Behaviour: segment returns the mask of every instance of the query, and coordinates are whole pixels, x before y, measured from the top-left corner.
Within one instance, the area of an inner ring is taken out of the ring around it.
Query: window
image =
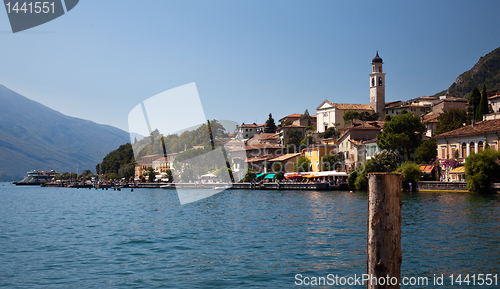
[[[478,146],[478,153],[482,152],[483,150],[483,142],[481,141],[479,141]]]
[[[375,86],[375,78],[372,78],[372,86]]]
[[[379,86],[382,86],[382,77],[380,77],[379,80]]]
[[[476,153],[475,150],[475,146],[474,142],[471,142],[470,145],[470,151],[471,155],[472,153]]]
[[[496,143],[491,143],[490,146],[490,148],[494,151],[496,151]]]
[[[462,152],[461,156],[462,158],[466,158],[467,156],[467,146],[465,142],[463,143],[462,144]]]
[[[446,146],[441,146],[441,158],[445,158],[446,156]]]

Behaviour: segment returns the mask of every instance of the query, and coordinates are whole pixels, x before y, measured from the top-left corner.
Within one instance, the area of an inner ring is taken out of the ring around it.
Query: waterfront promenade
[[[313,190],[317,191],[330,190],[349,190],[347,183],[334,184],[322,182],[311,182],[307,183],[293,182],[285,182],[244,182],[229,184],[231,183],[164,183],[160,182],[152,183],[145,182],[145,183],[138,182],[134,183],[101,184],[95,189],[110,189],[133,188],[154,188],[173,189],[177,188],[190,189],[237,189],[260,190]],[[428,192],[437,192],[441,191],[448,192],[468,192],[466,182],[451,182],[429,181],[420,181],[416,183],[415,191]],[[54,187],[85,188],[96,188],[90,184],[68,183],[53,183],[49,182],[41,185],[43,187]],[[490,188],[494,192],[500,193],[500,183],[493,183]]]

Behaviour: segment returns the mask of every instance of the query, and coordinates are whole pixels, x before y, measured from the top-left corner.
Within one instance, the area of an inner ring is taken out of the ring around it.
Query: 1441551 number
[[[51,2],[13,2],[9,2],[5,4],[7,8],[7,12],[10,13],[38,13],[46,13],[44,14],[50,13],[54,13],[55,11],[55,6],[53,1]]]

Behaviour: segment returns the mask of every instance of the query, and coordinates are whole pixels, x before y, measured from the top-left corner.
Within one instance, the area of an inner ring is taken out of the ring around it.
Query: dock
[[[101,184],[98,189],[137,188],[151,188],[174,189],[178,188],[185,189],[233,189],[256,190],[314,190],[318,191],[331,190],[348,190],[347,182],[336,185],[327,183],[279,183],[274,182],[264,183],[254,183],[244,182],[242,183],[175,183],[133,183],[115,186],[111,184]],[[54,182],[41,184],[42,187],[57,187],[82,188],[94,188],[94,186],[89,184],[68,183]]]

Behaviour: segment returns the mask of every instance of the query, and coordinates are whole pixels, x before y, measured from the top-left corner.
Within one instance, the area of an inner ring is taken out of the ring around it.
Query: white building
[[[372,72],[370,75],[370,105],[366,104],[349,104],[333,103],[327,100],[323,101],[316,109],[317,115],[317,132],[320,133],[331,127],[336,127],[337,129],[341,129],[345,127],[345,123],[343,117],[347,111],[351,111],[375,113],[379,113],[379,119],[382,120],[385,115],[385,74],[382,69],[383,63],[382,58],[380,58],[377,51],[376,57],[372,59]]]

